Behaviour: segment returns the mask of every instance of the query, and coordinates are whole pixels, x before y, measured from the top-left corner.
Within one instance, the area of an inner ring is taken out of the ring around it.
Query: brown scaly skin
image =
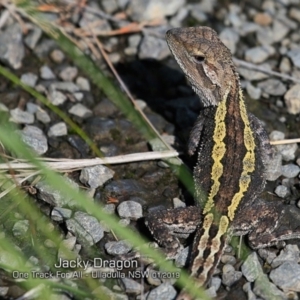
[[[182,208],[151,213],[146,219],[146,223],[156,240],[165,248],[171,258],[182,248],[176,236],[190,233],[196,231],[192,249],[189,270],[198,287],[205,287],[209,281],[231,236],[249,234],[249,243],[252,248],[259,248],[272,245],[283,239],[300,238],[300,233],[289,230],[282,231],[275,231],[282,212],[282,203],[278,201],[270,204],[258,197],[265,187],[265,165],[272,153],[267,134],[259,120],[254,116],[246,111],[238,75],[235,69],[230,51],[221,41],[213,29],[206,27],[172,29],[168,31],[166,37],[169,46],[172,53],[205,107],[201,112],[191,133],[188,150],[190,155],[197,154],[197,161],[193,173],[196,192],[195,203],[196,207]],[[181,300],[192,299],[184,289],[177,298]]]

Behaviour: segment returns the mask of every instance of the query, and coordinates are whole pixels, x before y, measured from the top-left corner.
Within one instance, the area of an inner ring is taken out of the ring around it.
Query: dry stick
[[[294,77],[277,72],[276,71],[268,70],[267,69],[260,66],[255,65],[242,60],[236,59],[238,58],[233,58],[234,62],[237,66],[243,67],[252,70],[257,71],[270,75],[278,77],[298,83],[300,83],[300,79],[298,79]]]
[[[151,128],[164,144],[170,151],[175,150],[167,143],[166,143],[159,133],[146,116],[136,103],[133,97],[127,88],[127,87],[123,81],[118,74],[105,52],[102,45],[98,39],[97,39],[92,30],[90,31],[93,35],[94,40],[100,51],[103,57],[113,73],[119,82],[121,86],[131,101],[135,109],[139,111],[139,112]]]
[[[280,145],[287,144],[296,143],[300,143],[300,138],[295,138],[297,139],[287,139],[274,141],[270,141],[270,144],[273,145]]]

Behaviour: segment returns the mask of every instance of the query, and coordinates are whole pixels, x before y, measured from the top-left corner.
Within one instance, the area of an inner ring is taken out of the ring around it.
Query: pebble
[[[10,110],[11,119],[10,120],[16,123],[21,124],[30,124],[34,123],[34,115],[26,111],[24,111],[20,109],[17,106],[17,108]]]
[[[298,48],[295,48],[287,52],[288,57],[292,60],[293,64],[297,67],[300,68],[300,47],[296,47]]]
[[[50,59],[51,57],[52,61],[58,64],[62,63],[65,58],[65,57],[64,53],[61,50],[55,49],[50,53]]]
[[[150,291],[147,297],[147,300],[156,300],[158,299],[171,300],[175,299],[177,293],[174,287],[169,283],[162,283],[162,284],[155,288]]]
[[[11,68],[15,69],[19,69],[22,65],[22,61],[25,55],[25,51],[23,41],[23,36],[22,31],[18,22],[14,22],[13,24],[6,27],[4,31],[1,32],[0,37],[0,60],[8,64]]]
[[[264,79],[269,77],[270,76],[266,74],[258,71],[256,71],[241,67],[238,67],[238,71],[242,77],[243,76],[246,80],[253,81],[255,81]],[[271,71],[271,66],[267,63],[262,63],[264,64],[259,64],[258,66],[265,69],[269,71]]]
[[[90,117],[91,115],[92,117],[93,112],[89,109],[80,103],[78,103],[74,105],[68,110],[69,113],[74,115],[82,119],[85,119]]]
[[[294,85],[288,90],[284,96],[285,103],[287,107],[287,111],[291,114],[296,114],[300,113],[300,84],[295,84],[297,85]]]
[[[7,107],[7,106],[2,103],[0,103],[0,111],[4,112],[8,112],[9,110]]]
[[[297,245],[289,244],[283,248],[278,256],[273,260],[271,265],[273,269],[284,263],[288,261],[292,263],[297,263],[300,261],[300,257],[299,256],[300,252],[298,247]]]
[[[50,68],[49,66],[45,65],[43,65],[40,69],[40,77],[43,79],[48,80],[55,79],[56,77],[56,76]]]
[[[225,28],[224,31],[223,29],[219,35],[219,37],[224,44],[231,50],[232,54],[235,54],[236,50],[236,46],[238,41],[239,41],[239,36],[237,32],[233,29],[229,28]]]
[[[91,246],[98,242],[102,239],[104,235],[104,231],[101,225],[96,218],[84,212],[77,211],[76,213],[75,211],[74,217],[71,219],[66,220],[66,225],[68,230],[75,235],[81,244]]]
[[[59,73],[59,77],[64,81],[68,81],[70,82],[74,80],[78,73],[78,71],[77,67],[73,67],[69,66],[65,68]]]
[[[15,223],[12,229],[13,234],[17,237],[18,236],[23,236],[27,233],[29,226],[29,221],[27,220],[20,220]]]
[[[290,73],[291,71],[291,64],[290,60],[286,57],[283,57],[281,61],[279,66],[279,70],[283,73]]]
[[[124,218],[128,218],[132,220],[136,220],[142,217],[143,215],[142,207],[141,204],[137,203],[138,202],[128,200],[128,201],[121,202],[117,208],[118,213],[120,217]]]
[[[32,50],[34,49],[37,44],[39,40],[42,35],[42,29],[35,25],[33,25],[31,29],[24,39],[24,44],[25,42],[26,46]]]
[[[83,184],[87,184],[92,188],[96,188],[100,187],[106,182],[112,178],[113,178],[115,172],[108,168],[102,165],[95,165],[97,166],[83,168],[80,174],[80,180]]]
[[[77,101],[82,101],[84,97],[84,94],[81,92],[77,92],[73,93],[73,95]]]
[[[165,40],[151,35],[147,35],[143,37],[140,47],[139,54],[138,53],[139,59],[149,59],[162,60],[166,58],[166,57],[170,55],[170,51]]]
[[[79,90],[79,88],[75,83],[71,82],[55,82],[50,85],[50,89],[66,91],[71,93],[78,92]]]
[[[266,261],[270,266],[272,262],[277,256],[275,252],[270,250],[266,248],[262,248],[258,250],[258,253],[261,258],[265,260],[266,260]]]
[[[209,285],[212,287],[214,287],[215,291],[218,291],[219,287],[220,288],[222,280],[221,279],[221,278],[215,276],[211,278]]]
[[[36,153],[40,155],[46,153],[48,149],[48,145],[46,137],[41,129],[35,126],[26,125],[21,132],[22,136],[21,136],[23,141],[33,149]]]
[[[282,155],[277,153],[270,159],[267,164],[266,175],[266,179],[269,181],[274,181],[280,177],[282,173]]]
[[[35,114],[36,112],[39,108],[39,106],[31,102],[27,102],[26,105],[26,111],[32,114]]]
[[[287,178],[291,178],[295,177],[299,174],[300,170],[300,167],[296,166],[298,165],[292,164],[289,164],[282,166],[282,175]]]
[[[295,142],[294,144],[276,145],[276,148],[278,152],[282,155],[283,160],[287,161],[294,160],[295,158],[295,154],[298,148],[297,144]]]
[[[120,281],[121,284],[126,293],[130,293],[131,294],[137,295],[143,292],[144,290],[144,286],[137,282],[132,279],[126,278],[121,278]]]
[[[77,77],[76,81],[76,85],[78,86],[81,91],[90,91],[91,87],[90,89],[90,84],[88,80],[89,79],[87,79],[83,77],[79,76],[80,77]]]
[[[187,247],[185,248],[181,251],[180,251],[175,259],[175,263],[176,267],[180,267],[181,268],[187,266],[188,262],[188,258],[190,250],[190,247]]]
[[[255,14],[254,18],[254,22],[258,24],[259,25],[263,26],[267,26],[271,24],[272,22],[272,17],[267,13],[259,13]]]
[[[39,108],[36,113],[36,119],[44,124],[48,124],[51,120],[49,114],[48,115],[47,111],[43,110],[44,109]]]
[[[112,292],[109,288],[106,287],[101,284],[102,285],[98,287],[94,290],[93,290],[92,294],[96,296],[94,297],[97,299],[101,299],[101,297],[103,297],[104,292],[107,297],[107,299],[118,300],[127,300],[129,299],[127,295],[123,294],[117,293]]]
[[[108,214],[113,214],[115,211],[115,204],[111,203],[112,204],[105,204],[103,207],[103,211]]]
[[[57,255],[58,259],[70,259],[70,254],[67,252],[72,251],[73,251],[75,247],[77,239],[73,236],[72,236],[68,238],[63,240],[60,244]],[[68,250],[70,251],[65,251]]]
[[[223,284],[229,287],[236,282],[242,277],[242,272],[238,271],[235,271],[234,267],[233,266],[229,264],[225,264],[223,267],[222,272],[223,270],[222,279]]]
[[[254,282],[258,277],[262,272],[263,274],[262,268],[257,256],[256,252],[252,252],[246,259],[242,265],[241,268],[241,270],[243,274],[249,282]]]
[[[283,263],[278,267],[270,272],[270,279],[279,287],[283,290],[286,291],[291,291],[300,292],[300,266],[297,262],[293,262],[287,261]]]
[[[186,206],[185,202],[182,201],[178,198],[173,198],[173,207],[175,208],[182,207],[186,207]]]
[[[246,50],[245,55],[245,59],[250,62],[255,63],[255,64],[264,62],[267,59],[275,53],[275,48],[269,45],[264,45],[266,46],[260,46],[252,48]]]
[[[236,258],[234,256],[226,254],[223,254],[221,258],[221,262],[224,264],[236,265],[235,264],[236,262]]]
[[[273,42],[280,42],[288,33],[290,29],[289,28],[289,27],[282,22],[276,19],[275,19],[273,23]]]
[[[119,255],[123,255],[127,253],[132,250],[132,246],[126,241],[122,240],[124,241],[119,241],[107,242],[104,246],[108,254],[116,256]]]
[[[48,133],[47,133],[49,137],[54,136],[62,136],[67,135],[67,127],[65,123],[64,122],[60,122],[53,125],[49,128]]]
[[[289,188],[283,185],[280,185],[276,187],[275,191],[274,191],[276,195],[282,198],[283,198],[287,197],[290,193],[290,192]]]
[[[24,73],[26,74],[22,74],[21,79],[20,77],[21,82],[31,87],[35,87],[38,77],[38,76],[32,73]]]
[[[289,16],[293,19],[299,22],[300,22],[300,9],[298,8],[292,7],[289,11]]]
[[[243,287],[244,292],[247,294],[247,299],[250,300],[257,300],[257,299],[251,288],[251,284],[252,283],[248,282],[244,284]]]
[[[116,1],[108,0],[102,0],[101,3],[101,5],[106,13],[111,14],[112,14],[118,9],[118,5]]]
[[[258,88],[254,86],[249,82],[247,82],[246,89],[247,92],[252,99],[256,100],[260,99],[261,95],[261,88]]]
[[[118,223],[121,225],[119,226],[126,227],[130,224],[130,220],[128,219],[121,219],[121,221],[120,219]]]
[[[143,110],[147,107],[147,103],[143,100],[139,99],[137,99],[136,98],[135,103],[141,110]]]
[[[49,101],[54,105],[56,106],[64,104],[67,99],[67,98],[63,93],[52,88],[49,89],[48,97]]]
[[[51,217],[54,221],[61,222],[65,219],[67,219],[71,218],[72,212],[70,209],[58,207],[54,207],[52,211],[51,212]]]
[[[277,96],[281,96],[285,94],[286,90],[286,86],[280,80],[276,79],[268,79],[264,81],[258,83],[258,87],[262,89],[262,91],[270,95]]]

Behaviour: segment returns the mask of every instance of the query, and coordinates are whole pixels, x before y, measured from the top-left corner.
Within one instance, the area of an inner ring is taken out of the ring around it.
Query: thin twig
[[[287,139],[274,141],[270,141],[270,144],[273,145],[278,145],[289,144],[296,143],[300,143],[300,138],[295,138],[297,139]]]
[[[300,83],[300,79],[284,74],[264,68],[248,62],[235,58],[233,58],[234,62],[237,66],[243,67],[252,70],[257,71],[270,75],[281,78],[287,80],[294,81],[292,82]]]

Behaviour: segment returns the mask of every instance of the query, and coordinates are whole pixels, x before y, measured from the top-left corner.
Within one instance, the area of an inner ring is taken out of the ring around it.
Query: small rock
[[[282,264],[277,268],[276,269],[271,271],[270,275],[270,279],[278,286],[283,290],[286,291],[291,291],[300,292],[300,266],[296,261],[292,262],[288,261]]]
[[[25,44],[32,50],[34,49],[37,44],[39,40],[42,35],[42,30],[37,26],[33,25],[33,27],[27,35],[24,40]]]
[[[236,263],[236,258],[234,256],[226,254],[223,254],[221,258],[221,262],[224,264],[228,264],[233,265]]]
[[[162,284],[155,288],[150,291],[148,295],[147,300],[156,300],[158,299],[171,300],[175,299],[177,293],[174,287],[169,283],[162,283]]]
[[[135,102],[138,107],[142,110],[144,110],[147,106],[147,104],[144,100],[136,99]]]
[[[151,35],[145,35],[143,39],[140,46],[139,55],[139,59],[149,59],[162,60],[167,57],[170,53],[169,49],[165,40],[156,37]]]
[[[74,250],[76,243],[77,240],[76,237],[73,236],[69,238],[62,241],[60,244],[57,256],[59,260],[60,259],[64,259],[62,260],[68,259],[69,261],[70,257],[70,253],[69,252]],[[68,250],[70,251],[65,251]]]
[[[261,89],[259,88],[254,87],[250,82],[247,82],[246,88],[247,92],[252,99],[256,100],[260,99],[261,95]]]
[[[62,63],[65,58],[65,56],[63,52],[60,50],[57,49],[53,50],[50,54],[50,56],[53,61],[54,62],[59,64]]]
[[[223,266],[223,270],[222,279],[223,284],[230,287],[232,284],[239,280],[242,276],[242,272],[236,271],[232,265],[227,264]]]
[[[114,214],[115,212],[115,204],[111,204],[113,203],[109,204],[105,204],[103,207],[103,211],[108,214]]]
[[[244,292],[247,294],[247,299],[250,300],[255,300],[257,299],[255,295],[251,289],[251,284],[252,283],[248,282],[244,284],[243,287]]]
[[[242,76],[247,80],[251,81],[264,79],[269,77],[267,74],[257,71],[246,69],[248,68],[238,67],[238,71],[240,74]],[[271,71],[271,67],[268,63],[264,63],[259,65],[258,66],[267,70],[267,71]]]
[[[48,133],[47,133],[49,137],[54,136],[62,136],[67,135],[67,127],[65,123],[64,122],[60,122],[53,125],[49,128]]]
[[[36,112],[39,108],[39,106],[31,102],[27,102],[26,105],[26,111],[30,113],[31,114],[35,114]]]
[[[255,64],[264,62],[267,59],[272,55],[275,53],[275,48],[271,46],[267,45],[263,46],[262,46],[251,48],[246,50],[245,55],[245,59],[250,62],[255,63]]]
[[[79,91],[79,87],[74,83],[72,82],[68,82],[64,81],[66,82],[55,82],[50,85],[50,89],[66,91],[72,93],[77,92]]]
[[[17,237],[18,236],[23,236],[27,233],[29,226],[29,221],[27,220],[20,220],[15,223],[12,229],[13,234]]]
[[[2,103],[0,103],[0,111],[7,112],[10,110],[6,107],[8,106],[6,106]]]
[[[181,207],[186,207],[186,204],[178,198],[173,198],[173,204],[174,208]]]
[[[49,90],[48,97],[49,101],[54,105],[56,106],[61,105],[67,100],[67,97],[61,92],[51,88]]]
[[[275,252],[265,248],[262,248],[258,250],[258,253],[261,258],[265,260],[266,260],[266,261],[270,266],[272,262],[277,256]]]
[[[276,145],[276,148],[278,152],[282,155],[283,160],[287,161],[294,160],[295,158],[295,154],[298,148],[297,144],[295,142],[294,144]]]
[[[273,260],[271,265],[273,269],[284,263],[288,261],[294,263],[298,263],[300,259],[299,256],[300,251],[297,245],[288,244],[285,248],[281,250],[280,254]]]
[[[88,80],[89,79],[87,79],[83,77],[79,76],[76,80],[76,85],[78,86],[81,91],[90,91],[90,84]]]
[[[117,208],[118,213],[120,217],[124,218],[128,218],[132,220],[136,220],[142,217],[143,215],[142,207],[141,204],[137,203],[138,202],[128,200],[128,201],[121,202]]]
[[[267,13],[259,13],[255,14],[254,18],[254,22],[258,24],[259,25],[263,26],[267,26],[271,24],[272,22],[272,17]]]
[[[65,68],[59,73],[59,77],[64,81],[69,81],[69,82],[73,81],[76,76],[77,76],[78,72],[78,71],[77,67],[73,67],[69,66]]]
[[[39,108],[37,112],[36,111],[36,116],[37,120],[43,123],[44,124],[48,124],[51,120],[49,114],[44,110],[40,108]]]
[[[217,277],[213,276],[215,277],[212,277],[209,285],[214,287],[215,291],[218,291],[219,287],[220,288],[222,280],[220,279],[222,278]]]
[[[12,121],[19,124],[30,124],[34,123],[34,115],[25,111],[20,110],[22,109],[17,108],[10,110],[11,120]]]
[[[83,105],[80,103],[78,103],[74,105],[68,110],[69,113],[74,115],[80,118],[85,119],[89,117],[93,114],[91,110],[87,108]]]
[[[238,41],[239,41],[239,37],[238,33],[234,30],[230,28],[225,28],[220,34],[219,36],[222,42],[231,50],[232,54],[235,54],[236,50],[236,46]]]
[[[284,96],[285,103],[287,107],[288,112],[291,114],[296,114],[300,113],[300,84],[295,84],[297,85],[294,85],[288,90]]]
[[[101,3],[101,5],[106,13],[111,14],[113,14],[118,8],[118,6],[117,1],[113,0],[102,0]]]
[[[79,102],[83,100],[84,96],[85,95],[81,92],[77,92],[73,93],[73,95],[78,102],[79,100]]]
[[[292,178],[296,177],[299,173],[300,172],[300,168],[297,165],[293,164],[288,164],[283,166],[282,167],[282,175],[287,178]]]
[[[259,86],[262,90],[264,92],[270,95],[276,96],[280,96],[284,95],[286,91],[286,87],[282,82],[282,81],[275,79],[268,79],[259,83],[258,84],[258,88]]]
[[[300,9],[298,8],[292,7],[289,11],[289,15],[291,18],[296,20],[296,21],[300,22]]]
[[[80,242],[81,243],[85,245],[89,245],[91,246],[98,242],[103,238],[104,234],[103,228],[96,218],[84,212],[77,211],[76,213],[75,211],[74,217],[71,219],[66,220],[66,225],[69,231],[75,235]]]
[[[128,293],[132,294],[137,295],[143,292],[144,288],[144,286],[139,283],[138,283],[132,279],[126,278],[121,278],[120,282],[122,286],[126,293]]]
[[[266,179],[269,181],[274,181],[280,177],[282,173],[282,156],[281,154],[277,154],[273,156],[269,162],[268,160],[266,171]]]
[[[288,187],[287,189],[287,187],[283,185],[280,185],[276,187],[275,191],[274,191],[276,195],[282,198],[284,198],[290,194],[290,191]]]
[[[48,80],[55,79],[56,77],[55,75],[49,67],[50,66],[44,65],[40,68],[40,75],[42,79]]]
[[[175,259],[175,263],[176,267],[180,267],[181,268],[187,266],[188,262],[188,257],[190,249],[190,247],[187,247],[185,248],[181,251],[179,253]]]
[[[100,165],[95,165],[97,166],[83,168],[80,175],[80,181],[85,184],[87,184],[92,188],[96,188],[101,186],[107,181],[112,178],[113,178],[115,172],[104,166]]]
[[[101,284],[102,285],[94,290],[93,290],[92,294],[95,295],[95,299],[101,299],[105,293],[106,297],[104,298],[115,300],[127,300],[129,299],[127,295],[123,294],[117,293],[112,292],[111,290]]]
[[[290,29],[289,28],[289,27],[282,22],[276,19],[275,19],[273,23],[273,42],[278,42],[282,41],[282,40],[288,33]]]
[[[73,212],[69,209],[58,207],[54,207],[51,213],[51,216],[52,220],[59,222],[61,222],[65,219],[69,219],[71,217],[72,213]]]
[[[25,126],[21,133],[22,133],[22,140],[33,149],[36,153],[40,155],[46,153],[48,149],[48,146],[47,139],[42,130],[35,126],[32,126],[28,125],[26,126]]]
[[[300,68],[300,48],[298,47],[299,48],[295,48],[287,52],[288,57],[292,60],[293,64],[298,68]]]
[[[130,220],[128,219],[121,219],[121,221],[120,219],[118,223],[123,227],[127,227],[130,223]]]
[[[190,10],[191,15],[197,22],[202,23],[206,21],[207,21],[207,16],[200,8],[201,4],[199,3],[195,3],[197,4],[190,4],[189,10]]]
[[[241,270],[243,274],[249,282],[253,282],[258,278],[259,274],[263,273],[262,268],[260,264],[256,253],[254,252],[252,252],[247,258],[244,262],[242,266],[241,265]]]
[[[22,75],[20,79],[22,83],[23,83],[31,87],[35,87],[38,77],[38,76],[32,73],[26,73]]]
[[[108,254],[116,256],[118,255],[122,255],[127,253],[132,250],[132,246],[126,241],[122,240],[124,241],[111,242],[107,242],[105,245],[105,248]]]
[[[290,73],[291,71],[291,65],[290,61],[287,57],[283,57],[280,63],[280,64],[279,68],[282,73]]]

